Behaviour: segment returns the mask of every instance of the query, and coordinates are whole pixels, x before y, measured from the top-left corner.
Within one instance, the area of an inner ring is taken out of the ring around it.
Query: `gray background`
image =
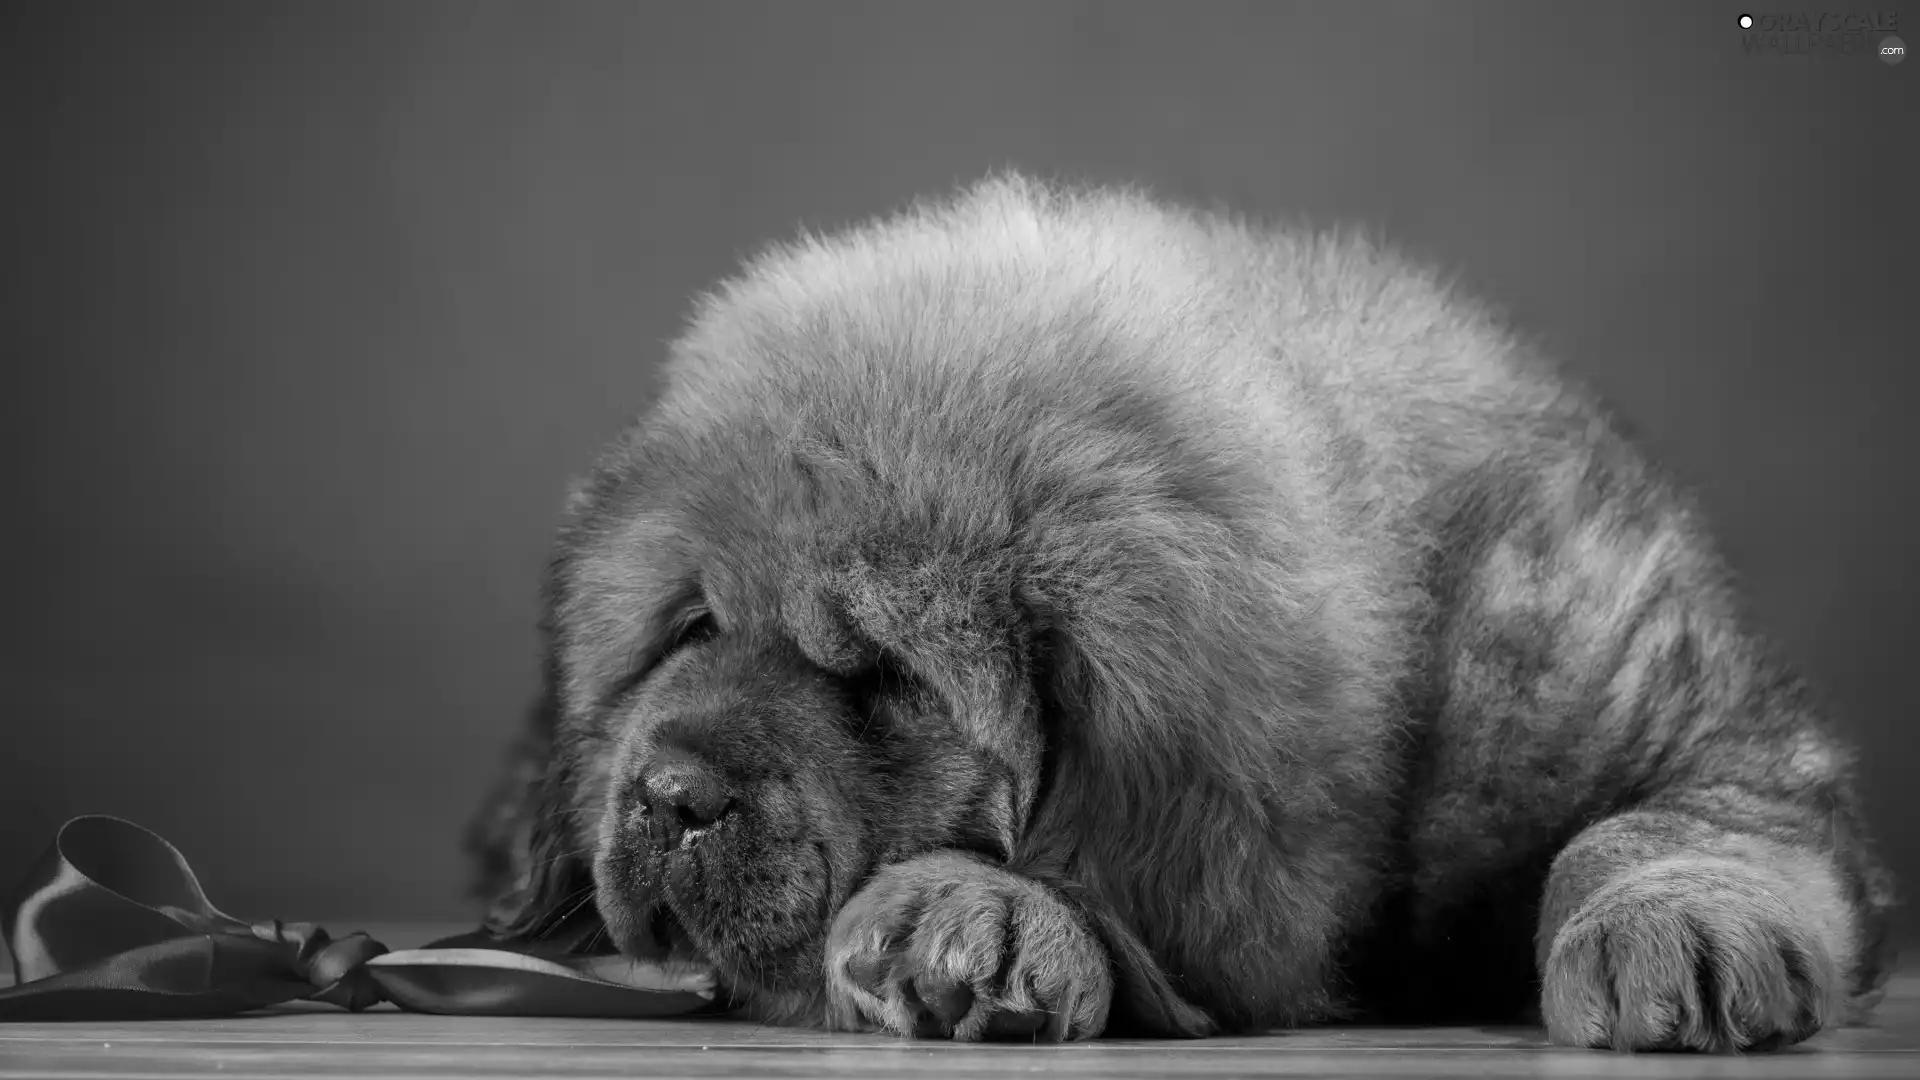
[[[1859,732],[1873,809],[1898,868],[1920,883],[1920,748],[1913,426],[1920,64],[1744,55],[1731,5],[810,4],[327,3],[9,5],[3,18],[4,318],[9,606],[0,795],[0,878],[14,876],[68,814],[96,810],[134,817],[181,844],[219,903],[237,914],[342,920],[468,917],[455,841],[534,685],[536,584],[565,480],[650,392],[650,373],[694,292],[763,240],[868,215],[1002,166],[1151,183],[1169,194],[1257,212],[1367,222],[1456,269],[1603,390],[1704,496],[1760,613]]]

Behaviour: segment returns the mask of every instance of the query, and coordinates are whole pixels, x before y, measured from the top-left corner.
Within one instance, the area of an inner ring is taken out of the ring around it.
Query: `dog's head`
[[[690,424],[658,416],[619,447],[573,500],[548,587],[548,758],[529,789],[539,823],[526,845],[536,872],[502,913],[507,922],[553,917],[591,881],[592,903],[613,943],[630,956],[706,959],[736,994],[805,998],[820,985],[821,944],[833,916],[874,867],[934,848],[965,848],[1003,859],[1012,855],[1038,780],[1038,719],[1026,667],[1030,635],[1007,564],[982,551],[956,562],[954,541],[935,520],[900,520],[895,486],[841,447],[736,412]]]
[[[995,187],[939,217],[911,217],[877,232],[775,253],[705,303],[672,354],[662,396],[571,497],[546,596],[546,688],[522,770],[480,846],[493,854],[496,927],[531,934],[574,912],[597,913],[613,943],[632,956],[704,958],[736,997],[804,1010],[823,988],[822,946],[836,913],[875,868],[935,848],[960,848],[1033,866],[1101,856],[1108,878],[1090,887],[1141,893],[1149,876],[1182,872],[1168,826],[1200,812],[1188,775],[1233,778],[1248,770],[1249,740],[1234,740],[1221,687],[1259,687],[1281,665],[1239,647],[1261,591],[1229,525],[1256,484],[1210,441],[1219,423],[1181,410],[1180,370],[1154,360],[1170,343],[1136,328],[1149,308],[1185,350],[1208,346],[1190,283],[1124,276],[1058,254],[1094,250],[1091,240],[1036,241],[1043,215],[1030,189]]]

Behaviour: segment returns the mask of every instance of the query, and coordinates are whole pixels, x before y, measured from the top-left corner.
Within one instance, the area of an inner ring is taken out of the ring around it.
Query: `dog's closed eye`
[[[919,678],[902,662],[890,654],[879,652],[871,664],[858,673],[845,679],[844,684],[854,706],[850,716],[859,726],[857,733],[867,739],[879,738],[889,734],[901,710],[925,711],[927,690]]]
[[[668,638],[665,647],[661,649],[654,660],[655,664],[680,650],[718,636],[720,632],[719,624],[713,615],[706,611],[696,611],[682,618],[673,632]]]
[[[721,633],[720,624],[710,611],[694,609],[676,619],[658,647],[650,650],[638,658],[631,671],[608,691],[603,703],[610,706],[635,691],[663,662],[684,649],[715,638]]]

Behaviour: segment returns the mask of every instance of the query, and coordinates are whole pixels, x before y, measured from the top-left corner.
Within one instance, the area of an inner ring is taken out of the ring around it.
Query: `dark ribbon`
[[[695,973],[676,975],[581,950],[581,939],[507,940],[478,930],[397,954],[362,932],[335,938],[312,923],[247,923],[214,908],[180,852],[161,837],[128,821],[106,816],[86,816],[67,821],[1,914],[17,985],[0,990],[0,1021],[129,1020],[225,1016],[296,1000],[315,1000],[357,1012],[385,1000],[410,1011],[456,1014],[653,1017],[711,1009],[710,979]]]

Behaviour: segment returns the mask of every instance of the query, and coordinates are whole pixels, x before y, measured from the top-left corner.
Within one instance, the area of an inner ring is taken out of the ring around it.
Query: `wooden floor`
[[[1911,965],[1896,980],[1874,1027],[1833,1031],[1786,1052],[1737,1058],[1661,1055],[1633,1057],[1549,1047],[1536,1028],[1385,1029],[1333,1028],[1191,1042],[1105,1042],[1049,1047],[1001,1044],[968,1046],[778,1029],[724,1019],[669,1021],[592,1021],[434,1017],[405,1014],[383,1007],[357,1015],[300,1004],[237,1019],[126,1024],[0,1024],[0,1077],[492,1077],[976,1077],[999,1080],[1040,1072],[1081,1076],[1620,1077],[1728,1076],[1920,1078],[1920,970]],[[375,934],[396,947],[415,945],[441,933],[443,928],[389,928]]]

